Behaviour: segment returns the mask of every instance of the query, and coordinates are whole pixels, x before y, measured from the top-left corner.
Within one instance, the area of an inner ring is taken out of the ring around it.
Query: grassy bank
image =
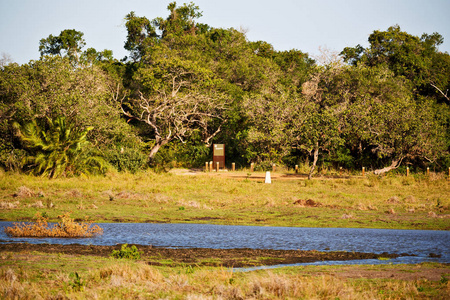
[[[163,267],[150,266],[143,261],[120,260],[90,256],[52,254],[36,252],[28,252],[18,253],[2,252],[0,256],[0,298],[5,299],[191,299],[426,299],[446,299],[450,291],[450,266],[440,264],[398,265],[326,266],[305,266],[256,271],[243,273],[220,267],[197,267],[193,266]]]
[[[291,174],[273,174],[272,184],[264,184],[264,173],[231,172],[219,174],[215,173],[199,173],[195,175],[159,174],[144,172],[136,175],[111,173],[104,177],[50,179],[13,174],[0,173],[0,211],[2,220],[19,221],[32,220],[37,211],[55,221],[57,216],[71,211],[71,217],[82,220],[87,216],[95,222],[147,222],[200,223],[313,227],[349,227],[450,230],[450,182],[445,176],[389,176],[380,178],[373,176],[359,176],[336,178],[319,177],[309,181]]]

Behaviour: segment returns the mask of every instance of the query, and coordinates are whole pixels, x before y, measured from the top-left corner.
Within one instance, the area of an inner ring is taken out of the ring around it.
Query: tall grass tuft
[[[53,226],[48,225],[48,218],[38,213],[36,215],[36,222],[32,223],[13,223],[13,227],[8,227],[4,230],[7,235],[14,237],[58,237],[79,238],[92,237],[103,233],[103,229],[96,225],[92,225],[92,222],[78,223],[73,220],[68,212],[57,217],[62,220]]]

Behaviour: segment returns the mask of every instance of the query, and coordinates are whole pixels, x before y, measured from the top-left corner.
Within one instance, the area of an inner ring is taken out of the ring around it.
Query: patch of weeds
[[[72,287],[72,289],[75,291],[83,291],[86,284],[81,278],[79,274],[76,272],[74,273],[70,273],[69,277],[73,280],[68,284]]]
[[[445,285],[446,284],[447,284],[449,280],[446,276],[442,275],[441,276],[440,283]]]
[[[367,176],[367,182],[364,183],[365,186],[370,187],[378,187],[382,180],[381,179],[379,176],[373,175],[372,176],[371,174]]]
[[[412,177],[403,177],[401,180],[401,184],[405,186],[410,186],[414,185],[415,181],[416,180]]]
[[[354,186],[359,185],[359,180],[355,179],[348,179],[350,180],[346,180],[345,183],[346,185],[350,186]]]
[[[123,244],[120,250],[113,250],[111,256],[115,258],[122,259],[136,259],[134,260],[140,259],[141,255],[143,252],[142,251],[138,251],[137,247],[134,245],[128,248],[128,244]]]
[[[189,265],[185,267],[185,273],[188,274],[193,274],[194,272],[194,267],[191,265]]]
[[[315,181],[313,180],[305,180],[304,183],[305,187],[311,187],[315,185]]]
[[[181,211],[185,210],[185,207],[184,206],[181,206],[177,209]]]
[[[443,211],[444,208],[442,203],[439,197],[436,201],[436,209],[440,211]]]

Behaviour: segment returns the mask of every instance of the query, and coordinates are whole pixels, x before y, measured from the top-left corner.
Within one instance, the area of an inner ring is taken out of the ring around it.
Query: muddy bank
[[[330,252],[287,250],[255,249],[220,249],[198,248],[183,248],[179,249],[163,248],[150,246],[136,245],[142,253],[141,259],[152,265],[157,265],[176,266],[182,264],[186,265],[209,266],[240,267],[285,264],[305,263],[319,261],[340,261],[366,259],[393,258],[399,257],[401,255],[384,253],[380,254],[352,252]],[[37,251],[47,253],[60,253],[72,255],[87,255],[109,257],[113,250],[119,250],[122,245],[110,246],[84,245],[74,244],[67,245],[47,244],[9,243],[11,244],[0,244],[0,252],[18,252]]]

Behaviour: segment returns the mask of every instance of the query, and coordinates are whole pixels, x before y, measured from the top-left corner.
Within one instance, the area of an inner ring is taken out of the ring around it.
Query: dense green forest
[[[131,172],[150,167],[160,170],[173,166],[197,167],[212,159],[212,143],[225,143],[227,162],[243,167],[253,162],[262,169],[275,164],[291,167],[297,164],[309,165],[311,174],[319,168],[334,168],[359,169],[363,166],[377,174],[408,166],[419,169],[429,167],[437,171],[445,171],[450,165],[450,55],[437,50],[444,38],[437,33],[414,36],[403,31],[396,25],[369,35],[369,47],[358,46],[343,49],[341,53],[323,53],[323,57],[314,59],[300,50],[277,51],[266,41],[249,41],[244,32],[235,29],[214,28],[196,21],[203,15],[194,3],[177,6],[174,1],[168,7],[168,17],[151,19],[131,13],[125,16],[125,24],[128,34],[124,46],[130,55],[118,61],[110,50],[85,49],[83,33],[72,29],[41,39],[39,46],[40,59],[21,65],[3,62],[0,66],[0,166],[7,171],[14,170],[52,177],[104,172],[108,168]]]

